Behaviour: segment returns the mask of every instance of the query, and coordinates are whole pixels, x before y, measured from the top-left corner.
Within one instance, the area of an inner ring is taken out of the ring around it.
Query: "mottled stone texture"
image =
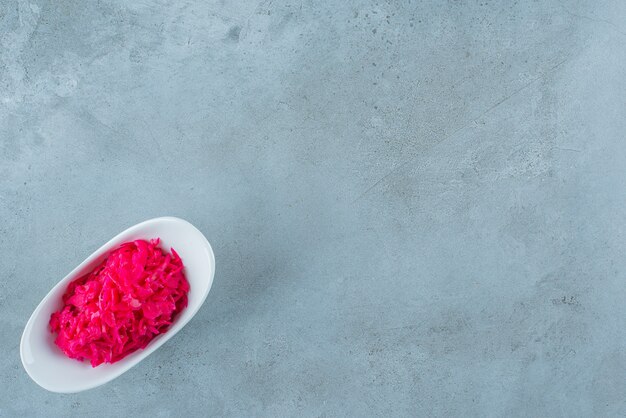
[[[0,416],[54,417],[101,416],[363,417],[368,416],[611,417],[626,416],[626,3],[620,0],[596,1],[256,1],[17,1],[0,1]],[[19,336],[31,312],[50,287],[95,249],[125,227],[160,214],[184,217],[199,227],[213,243],[217,261],[216,281],[204,307],[181,333],[137,367],[104,387],[74,395],[46,393],[29,379],[19,363]]]

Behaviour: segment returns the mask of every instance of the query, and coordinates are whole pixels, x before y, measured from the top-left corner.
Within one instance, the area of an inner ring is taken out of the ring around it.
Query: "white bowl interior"
[[[34,381],[47,390],[66,393],[76,392],[96,387],[117,377],[146,357],[178,332],[196,313],[206,298],[211,287],[215,269],[214,255],[210,245],[202,233],[189,223],[181,219],[170,217],[151,219],[134,226],[119,234],[96,251],[55,286],[35,309],[24,330],[20,347],[22,362],[27,372]],[[185,274],[190,286],[188,297],[188,307],[179,315],[166,333],[156,337],[144,350],[139,350],[113,364],[104,364],[92,369],[88,361],[81,362],[66,357],[54,343],[55,336],[49,331],[48,325],[51,314],[62,306],[62,296],[69,282],[90,271],[107,256],[109,252],[125,242],[137,239],[149,239],[158,237],[161,241],[159,246],[168,251],[173,247],[180,256],[185,266]]]

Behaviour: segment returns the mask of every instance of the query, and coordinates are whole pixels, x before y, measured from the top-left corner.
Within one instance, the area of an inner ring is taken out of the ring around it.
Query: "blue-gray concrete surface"
[[[622,1],[238,1],[0,1],[0,417],[153,416],[311,417],[372,416],[614,417],[626,415],[626,3]],[[20,335],[30,313],[49,288],[107,239],[136,222],[162,215],[180,216],[199,226],[213,244],[217,261],[216,281],[204,307],[182,332],[133,370],[101,388],[74,395],[58,395],[41,390],[23,371],[18,353]]]

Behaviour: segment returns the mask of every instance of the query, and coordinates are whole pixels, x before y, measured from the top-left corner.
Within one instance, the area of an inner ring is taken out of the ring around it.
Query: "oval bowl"
[[[200,231],[187,221],[173,217],[160,217],[137,224],[120,233],[93,253],[50,290],[36,308],[27,323],[21,338],[20,353],[23,366],[30,377],[38,384],[49,391],[61,393],[74,393],[97,387],[114,379],[130,369],[156,350],[185,326],[197,312],[205,300],[212,285],[215,269],[215,261],[212,249],[208,241]],[[187,308],[180,313],[167,332],[156,337],[143,349],[138,350],[114,364],[103,364],[93,369],[88,361],[81,362],[67,357],[54,343],[55,336],[49,330],[48,325],[51,314],[62,307],[62,296],[69,282],[89,272],[107,257],[109,253],[123,243],[137,239],[160,238],[160,247],[167,252],[173,247],[180,256],[185,266],[185,274],[190,286]]]

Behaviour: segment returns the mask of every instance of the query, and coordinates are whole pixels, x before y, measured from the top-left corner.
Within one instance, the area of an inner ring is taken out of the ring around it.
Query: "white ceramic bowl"
[[[185,326],[197,312],[205,300],[212,285],[215,269],[214,255],[210,244],[201,232],[188,222],[174,217],[162,217],[149,220],[131,227],[116,236],[92,254],[56,285],[43,299],[34,311],[25,327],[21,340],[20,351],[23,366],[30,377],[38,384],[49,391],[63,393],[74,393],[93,388],[108,382],[124,373],[156,350]],[[173,247],[180,256],[185,266],[185,274],[190,286],[187,308],[178,316],[168,331],[152,340],[145,349],[136,351],[123,359],[113,364],[103,364],[93,369],[88,361],[82,362],[66,357],[54,343],[55,336],[49,331],[48,325],[51,314],[62,306],[62,296],[69,282],[89,272],[107,256],[109,252],[125,242],[137,239],[149,239],[160,237],[160,246],[168,251]]]

